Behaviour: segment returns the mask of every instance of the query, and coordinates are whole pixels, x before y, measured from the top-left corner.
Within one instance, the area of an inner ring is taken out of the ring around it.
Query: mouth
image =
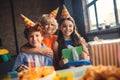
[[[68,34],[72,32],[71,31],[67,31],[64,33]]]

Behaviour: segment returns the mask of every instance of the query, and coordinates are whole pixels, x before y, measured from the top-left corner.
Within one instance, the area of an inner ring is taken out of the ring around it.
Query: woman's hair
[[[55,31],[54,29],[53,34],[58,28],[58,23],[56,19],[52,17],[47,14],[43,14],[40,19],[40,22],[42,26],[45,26],[47,21],[49,20],[53,21],[55,26]]]
[[[24,33],[25,38],[28,39],[28,36],[33,32],[39,31],[40,32],[42,36],[44,36],[44,32],[43,28],[40,23],[36,22],[38,23],[35,23],[35,25],[31,27],[27,28],[25,28]]]
[[[65,18],[60,20],[59,24],[59,28],[65,20],[68,20],[72,22],[73,24],[74,29],[70,37],[71,37],[72,45],[73,46],[77,46],[81,45],[80,38],[80,36],[78,32],[77,33],[77,28],[75,24],[74,20],[71,16],[70,18]],[[60,58],[58,59],[61,59],[61,55],[62,57],[61,53],[62,49],[67,48],[67,44],[66,46],[65,42],[62,31],[59,29],[58,34],[58,39],[57,40],[59,45],[58,46],[58,53],[59,51],[58,55]]]

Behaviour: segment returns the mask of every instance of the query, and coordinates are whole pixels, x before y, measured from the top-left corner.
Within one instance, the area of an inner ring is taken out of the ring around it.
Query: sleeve
[[[17,68],[23,63],[23,59],[24,57],[23,53],[19,53],[19,54],[16,59],[15,62],[15,63],[13,67],[12,71],[16,71]]]
[[[57,39],[57,35],[54,35],[54,41],[58,40]]]

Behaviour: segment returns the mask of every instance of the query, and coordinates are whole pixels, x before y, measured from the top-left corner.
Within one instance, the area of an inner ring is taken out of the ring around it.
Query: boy
[[[31,58],[33,62],[34,66],[36,63],[34,62],[35,60],[35,56],[38,56],[39,62],[40,65],[45,66],[52,66],[53,64],[52,65],[53,61],[53,57],[51,56],[45,56],[41,54],[36,53],[32,54],[29,54],[24,52],[20,52],[18,56],[17,57],[13,70],[16,71],[21,72],[19,71],[27,70],[28,69],[29,59],[27,58]],[[42,27],[39,23],[35,23],[34,25],[30,26],[26,26],[25,30],[24,31],[24,35],[25,37],[28,41],[27,46],[30,48],[37,48],[38,49],[47,47],[45,46],[46,45],[42,43],[43,38],[44,34]]]

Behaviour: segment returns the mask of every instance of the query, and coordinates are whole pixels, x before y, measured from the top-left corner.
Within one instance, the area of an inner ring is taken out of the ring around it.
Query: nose
[[[33,36],[33,40],[36,40],[36,36]]]
[[[66,29],[69,30],[69,26],[67,26]]]
[[[52,27],[51,23],[50,25],[49,23],[48,27]]]

